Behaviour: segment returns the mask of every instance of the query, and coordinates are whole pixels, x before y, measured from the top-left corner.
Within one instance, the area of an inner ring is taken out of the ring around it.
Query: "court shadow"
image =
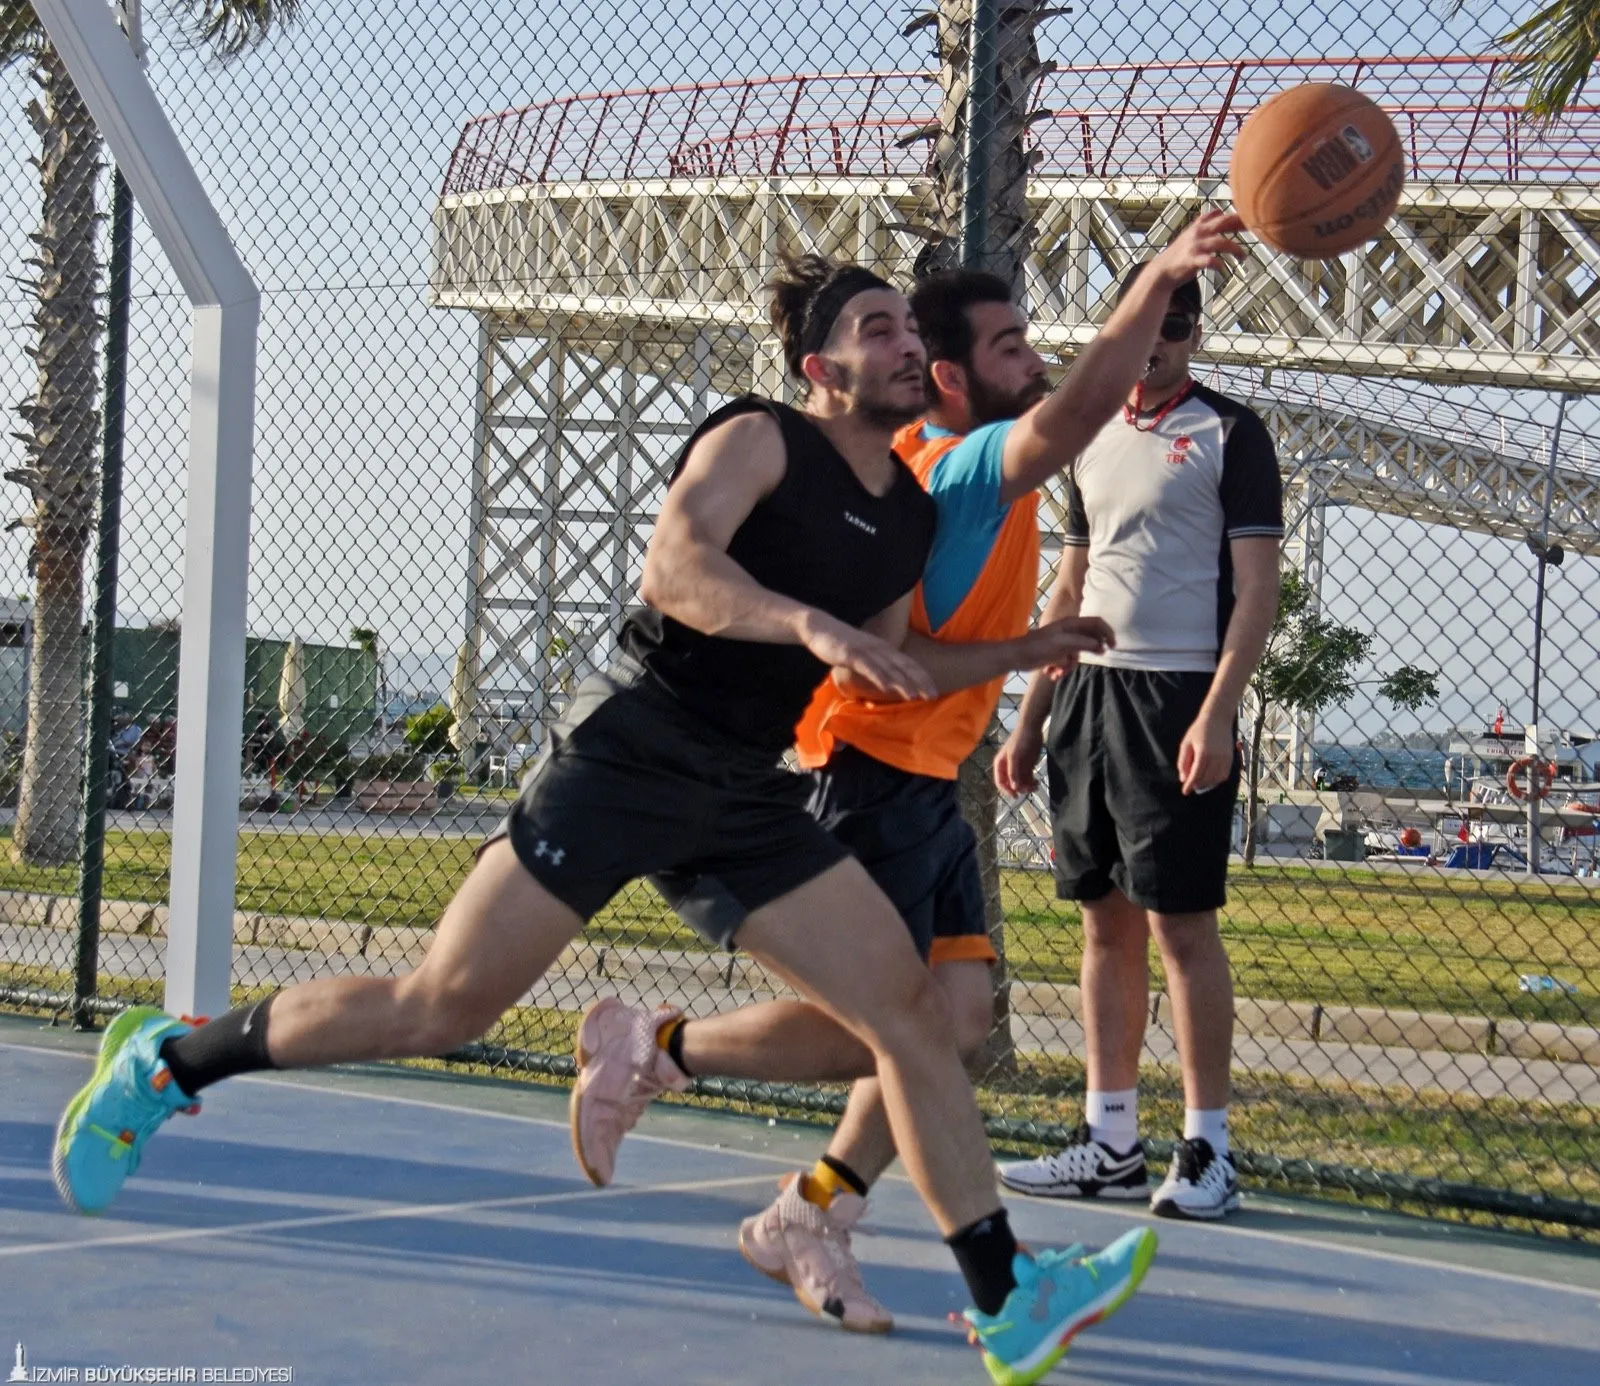
[[[124,1216],[152,1201],[148,1180],[194,1183],[203,1187],[203,1203],[224,1206],[228,1200],[219,1192],[230,1188],[276,1194],[308,1194],[319,1200],[380,1198],[400,1202],[443,1202],[494,1199],[591,1187],[574,1165],[570,1176],[546,1174],[532,1167],[525,1173],[442,1160],[414,1159],[381,1152],[306,1150],[234,1140],[187,1138],[179,1125],[161,1132],[146,1147],[140,1170],[127,1185],[116,1207]],[[44,1123],[0,1122],[0,1166],[49,1170],[54,1127]],[[258,1205],[242,1199],[235,1207],[260,1209]]]
[[[1315,1258],[1307,1258],[1311,1265],[1287,1266],[1280,1263],[1268,1264],[1232,1259],[1222,1263],[1215,1259],[1176,1251],[1163,1243],[1156,1264],[1164,1271],[1184,1271],[1204,1276],[1257,1280],[1270,1284],[1290,1282],[1300,1286],[1338,1291],[1349,1287],[1352,1282],[1352,1273],[1330,1274],[1312,1268],[1316,1263]]]
[[[1528,1324],[1528,1337],[1518,1339],[1263,1307],[1237,1307],[1152,1294],[1147,1290],[1101,1332],[1086,1332],[1069,1357],[1086,1379],[1110,1383],[1173,1382],[1173,1352],[1183,1360],[1179,1379],[1187,1386],[1320,1386],[1423,1386],[1535,1386],[1600,1381],[1600,1351],[1539,1341],[1537,1324]],[[1140,1340],[1162,1342],[1160,1349],[1140,1347]]]

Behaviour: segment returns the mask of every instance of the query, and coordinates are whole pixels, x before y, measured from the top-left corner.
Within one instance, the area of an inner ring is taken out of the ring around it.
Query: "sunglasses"
[[[1174,343],[1184,341],[1192,335],[1197,321],[1190,315],[1183,313],[1171,313],[1163,318],[1160,329],[1160,336],[1163,341]]]

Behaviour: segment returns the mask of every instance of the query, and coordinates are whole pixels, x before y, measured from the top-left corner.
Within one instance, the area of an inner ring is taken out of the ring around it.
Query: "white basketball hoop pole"
[[[216,1014],[228,1008],[240,772],[256,341],[259,295],[152,91],[110,7],[101,0],[35,0],[34,7],[193,306],[193,357],[190,405],[190,453],[179,680],[177,752],[165,998],[167,1009],[180,1014]]]

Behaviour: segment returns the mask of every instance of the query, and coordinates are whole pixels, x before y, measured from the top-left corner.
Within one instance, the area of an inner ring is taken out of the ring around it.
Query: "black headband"
[[[820,286],[807,305],[803,320],[796,368],[805,356],[820,350],[827,340],[841,312],[850,299],[865,291],[892,288],[889,283],[869,270],[853,265],[847,265],[835,270]]]

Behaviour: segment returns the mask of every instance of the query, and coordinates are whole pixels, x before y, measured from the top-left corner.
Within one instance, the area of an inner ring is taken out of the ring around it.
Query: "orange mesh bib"
[[[883,762],[909,772],[944,779],[956,779],[960,765],[977,747],[998,703],[1005,679],[1000,678],[933,699],[913,702],[870,703],[843,694],[829,677],[820,685],[796,730],[796,747],[801,764],[813,768],[825,765],[838,741],[849,744]],[[909,626],[920,634],[952,643],[1014,639],[1027,631],[1037,596],[1039,545],[1036,492],[1011,504],[979,577],[956,610],[937,631],[931,629],[920,583],[914,593]],[[923,439],[920,420],[897,433],[894,447],[925,487],[937,462],[963,440],[958,435]]]

